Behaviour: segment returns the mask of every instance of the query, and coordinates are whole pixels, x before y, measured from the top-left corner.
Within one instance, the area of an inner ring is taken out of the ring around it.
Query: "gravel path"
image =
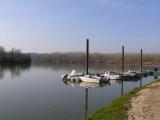
[[[146,88],[142,90],[138,93],[136,97],[132,98],[131,103],[131,108],[128,112],[128,120],[160,120],[160,82],[156,82],[158,83],[154,83]]]

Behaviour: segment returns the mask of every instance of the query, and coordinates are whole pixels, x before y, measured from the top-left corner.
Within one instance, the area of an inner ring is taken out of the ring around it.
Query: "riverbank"
[[[148,86],[144,89],[139,92],[138,92],[137,96],[133,97],[131,101],[131,109],[129,109],[128,114],[128,120],[159,120],[160,116],[160,91],[159,93],[160,89],[160,82],[155,82],[157,83],[154,83]]]
[[[158,95],[160,96],[159,90],[160,90],[160,80],[159,80],[157,81],[145,86],[137,88],[130,92],[120,97],[113,101],[107,106],[99,110],[93,114],[87,119],[90,120],[136,120],[134,119],[143,120],[152,120],[151,117],[152,119],[154,115],[152,114],[156,114],[159,110],[160,107],[157,105],[159,100],[160,100],[160,97],[159,97],[156,99],[151,99],[154,97]],[[156,116],[159,117],[158,113]],[[152,109],[149,108],[152,106]],[[150,105],[154,103],[154,105]],[[151,110],[154,109],[154,111]],[[153,93],[154,91],[154,95]],[[154,120],[156,120],[155,118]]]

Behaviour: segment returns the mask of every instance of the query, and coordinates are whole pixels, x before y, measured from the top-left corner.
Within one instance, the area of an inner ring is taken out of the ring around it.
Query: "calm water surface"
[[[114,99],[119,96],[131,90],[136,87],[140,86],[140,81],[132,82],[125,82],[121,83],[112,81],[110,85],[104,85],[100,86],[96,85],[77,84],[73,84],[67,83],[62,82],[61,77],[62,74],[70,72],[74,68],[68,68],[49,66],[48,67],[44,66],[1,66],[0,69],[0,120],[80,120],[84,119],[87,115],[92,113],[108,104]],[[154,80],[154,77],[148,77],[142,79],[142,85],[146,84]],[[92,69],[92,71],[97,71],[96,69]],[[84,87],[86,86],[90,86],[89,88]],[[95,88],[90,88],[92,85]]]

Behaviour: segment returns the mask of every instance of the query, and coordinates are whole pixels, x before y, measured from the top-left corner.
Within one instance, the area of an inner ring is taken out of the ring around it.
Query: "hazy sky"
[[[120,52],[122,46],[124,43],[127,52],[138,52],[142,47],[145,52],[160,52],[160,0],[0,0],[0,45],[6,47],[4,48],[10,49],[13,47],[22,49],[22,51],[27,52],[54,52],[58,51],[62,52],[71,51],[85,51],[85,39],[90,37],[91,49],[92,52]]]

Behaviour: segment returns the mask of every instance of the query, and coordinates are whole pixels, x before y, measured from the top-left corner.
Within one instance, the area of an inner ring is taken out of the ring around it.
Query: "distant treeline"
[[[86,54],[82,52],[76,52],[60,53],[56,52],[58,53],[46,54],[32,54],[32,57],[33,63],[40,63],[63,64],[82,64],[86,63]],[[90,64],[121,64],[121,55],[120,53],[114,54],[96,53],[91,53],[89,59]],[[151,65],[160,64],[160,54],[144,54],[143,57],[143,64],[147,65]],[[133,65],[140,64],[140,54],[132,53],[126,53],[125,56],[125,64],[129,64]]]
[[[31,58],[29,54],[22,53],[21,50],[17,49],[13,49],[15,48],[11,49],[13,50],[7,51],[2,47],[0,47],[0,64],[26,64],[31,63]]]

